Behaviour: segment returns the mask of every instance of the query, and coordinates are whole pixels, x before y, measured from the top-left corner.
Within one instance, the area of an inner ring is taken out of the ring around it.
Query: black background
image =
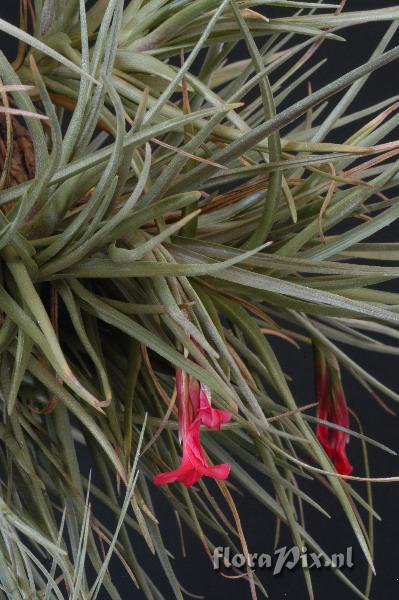
[[[213,600],[219,598],[250,598],[248,584],[241,580],[228,580],[213,572],[201,545],[189,532],[185,532],[187,558],[182,557],[175,518],[157,490],[153,493],[157,498],[157,515],[162,524],[162,532],[167,546],[175,556],[174,562],[181,584],[191,592]],[[397,598],[399,593],[399,484],[375,484],[374,489],[375,510],[384,518],[382,522],[376,524],[375,563],[378,576],[374,580],[371,597],[375,600]],[[373,23],[342,31],[347,43],[325,41],[316,58],[327,57],[329,61],[311,78],[314,90],[365,61],[371,54],[387,27],[387,23]],[[334,516],[330,521],[313,511],[307,510],[307,525],[317,540],[328,552],[342,552],[349,544],[354,546],[355,568],[347,573],[362,590],[366,577],[365,562],[349,528],[336,502],[315,482],[306,489]],[[382,442],[399,452],[398,419],[388,414],[350,378],[344,376],[345,386],[348,402],[361,418],[366,434]],[[243,526],[252,552],[273,552],[275,522],[265,508],[249,497],[235,495],[239,507]],[[307,352],[298,351],[283,343],[273,342],[285,369],[293,378],[292,389],[299,405],[314,401],[311,358]],[[352,108],[361,108],[399,93],[398,62],[391,64],[372,76]],[[297,570],[273,578],[268,571],[259,574],[272,600],[301,600],[307,597],[301,572]],[[372,355],[350,350],[351,356],[362,363],[364,367],[398,391],[398,358],[382,355]],[[325,600],[335,600],[338,596],[343,600],[355,598],[355,594],[342,585],[334,575],[325,571],[314,575],[316,597]],[[399,475],[399,459],[370,447],[371,474],[375,476]],[[172,596],[159,565],[140,540],[133,540],[141,561],[169,600]],[[115,580],[123,598],[141,598],[142,594],[134,589],[124,572],[115,562],[114,566]],[[364,10],[392,6],[396,3],[379,0],[348,0],[347,10]],[[16,23],[19,3],[15,0],[0,0],[0,17]],[[360,445],[352,441],[348,449],[351,462],[355,465],[355,474],[364,474]],[[1,34],[1,50],[12,58],[16,44],[9,36]],[[394,225],[379,238],[387,241],[397,241],[398,226]],[[280,545],[290,545],[289,536],[283,530]],[[365,484],[354,484],[357,490],[365,496]],[[340,140],[345,138],[349,131],[338,131]],[[391,409],[396,410],[394,403],[389,401]],[[261,480],[262,484],[269,489],[267,481]],[[108,515],[96,513],[107,520]]]

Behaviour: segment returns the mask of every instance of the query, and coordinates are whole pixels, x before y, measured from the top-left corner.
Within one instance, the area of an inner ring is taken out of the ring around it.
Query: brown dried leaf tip
[[[29,180],[35,176],[35,161],[33,144],[28,130],[15,117],[11,117],[12,127],[12,158],[8,175],[6,179],[4,187],[9,188]],[[0,113],[0,173],[3,172],[6,160],[7,152],[7,133],[6,116]]]

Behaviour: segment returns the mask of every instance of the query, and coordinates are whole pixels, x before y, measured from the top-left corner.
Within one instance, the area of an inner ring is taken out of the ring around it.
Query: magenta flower
[[[180,369],[176,369],[176,382],[178,406],[179,437],[183,447],[182,461],[178,469],[156,475],[153,480],[156,485],[161,485],[179,481],[186,486],[190,486],[196,483],[203,475],[224,481],[229,475],[231,464],[222,464],[214,466],[208,464],[200,440],[200,429],[202,424],[208,428],[220,430],[221,425],[231,420],[231,413],[227,411],[216,409],[211,406],[211,394],[204,384],[193,378]]]
[[[191,425],[187,435],[183,440],[183,455],[181,464],[177,469],[156,475],[153,480],[156,485],[168,484],[179,481],[186,486],[190,486],[194,484],[203,476],[212,477],[219,480],[224,480],[228,477],[230,470],[230,464],[221,464],[214,466],[208,465],[200,442],[200,419],[197,418]]]

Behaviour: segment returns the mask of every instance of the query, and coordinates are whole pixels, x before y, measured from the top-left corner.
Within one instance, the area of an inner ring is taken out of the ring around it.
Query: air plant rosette
[[[350,7],[319,2],[211,0],[97,0],[88,5],[82,0],[21,0],[19,27],[0,19],[0,31],[18,40],[18,51],[13,63],[0,52],[0,237],[1,269],[0,386],[3,417],[0,426],[0,599],[129,598],[139,587],[145,599],[183,598],[187,584],[175,576],[173,559],[161,531],[153,498],[161,496],[176,515],[181,532],[192,530],[209,556],[220,544],[249,556],[244,524],[235,505],[239,493],[251,495],[289,531],[294,545],[323,553],[305,514],[326,510],[302,488],[311,475],[337,498],[341,512],[332,518],[348,521],[370,571],[365,589],[358,589],[345,571],[333,570],[355,597],[369,598],[372,583],[374,514],[367,460],[363,473],[352,469],[350,441],[390,452],[383,444],[366,435],[351,414],[351,399],[345,396],[341,372],[348,372],[364,387],[364,395],[399,400],[399,395],[351,358],[351,347],[397,355],[399,295],[379,285],[399,277],[399,244],[380,244],[373,236],[399,218],[396,190],[399,179],[399,145],[393,134],[399,123],[398,98],[388,98],[355,112],[352,105],[373,72],[387,65],[394,72],[399,51],[392,42],[398,27],[399,7],[353,12]],[[387,30],[367,62],[314,91],[306,86],[323,63],[316,60],[322,45],[351,37],[351,28],[382,20]],[[294,397],[289,378],[282,365],[277,338],[303,352],[314,350],[315,398]],[[170,584],[166,597],[145,569],[134,541],[142,537]],[[252,598],[265,596],[268,582],[248,565],[243,570]],[[127,571],[132,590],[119,590],[110,559]],[[304,568],[304,588],[313,599],[311,572]],[[111,516],[111,526],[98,516],[101,504]],[[366,483],[358,492],[351,487],[352,478]],[[350,126],[351,136],[342,140],[342,130]],[[369,516],[365,524],[359,506]]]

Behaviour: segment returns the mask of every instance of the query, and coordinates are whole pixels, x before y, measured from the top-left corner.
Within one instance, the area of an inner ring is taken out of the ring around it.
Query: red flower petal
[[[178,481],[189,487],[194,484],[203,476],[211,477],[219,480],[223,480],[227,478],[231,467],[227,464],[223,464],[212,466],[208,465],[200,442],[200,420],[198,419],[193,423],[183,444],[183,456],[181,464],[177,469],[156,475],[153,480],[156,485],[163,485]]]
[[[349,429],[349,414],[344,392],[342,387],[339,368],[338,364],[334,356],[329,359],[320,348],[315,347],[315,383],[316,395],[318,402],[317,416],[321,419],[338,425]],[[352,472],[352,467],[346,455],[346,446],[349,440],[349,435],[346,433],[319,423],[316,428],[316,435],[339,474],[348,475]]]
[[[209,428],[212,429],[220,430],[222,424],[230,421],[232,416],[229,411],[212,408],[210,401],[210,392],[202,383],[200,386],[200,407],[198,413],[198,415],[204,425]]]

